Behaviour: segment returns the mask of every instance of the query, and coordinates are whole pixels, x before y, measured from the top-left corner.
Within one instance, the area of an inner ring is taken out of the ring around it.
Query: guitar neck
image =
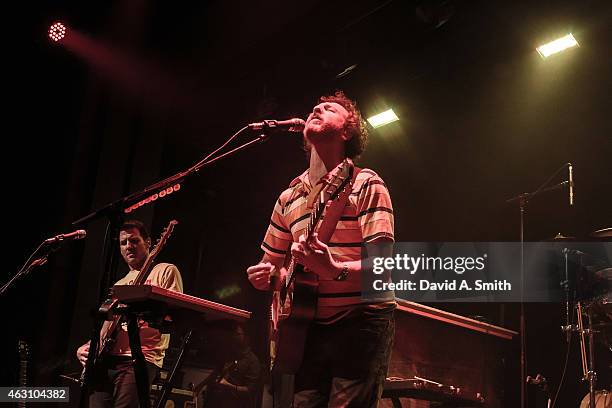
[[[19,378],[20,386],[26,386],[27,382],[27,361],[21,360],[20,363],[20,371]]]
[[[323,212],[324,206],[319,202],[317,202],[311,213],[307,227],[305,233],[307,241],[312,239],[316,225],[320,218]]]
[[[138,274],[133,283],[133,285],[141,285],[145,284],[146,280],[147,279],[153,263],[156,256],[156,254],[152,253],[146,258],[146,259]]]
[[[144,285],[148,276],[153,263],[159,253],[165,245],[175,226],[178,222],[172,219],[164,230],[160,238],[146,258],[140,271],[133,284],[136,285]]]
[[[340,204],[338,216],[336,223],[339,218],[343,208],[345,200],[347,199],[353,184],[353,179],[354,167],[351,161],[345,160],[342,166],[348,165],[348,171],[342,180],[336,173],[327,186],[320,191],[320,197],[315,203],[310,215],[309,220],[304,233],[307,242],[312,239],[317,226],[326,221],[322,217],[328,203],[332,206],[339,203]],[[285,283],[287,287],[292,283],[295,277],[295,272],[300,269],[292,255],[290,261],[288,268],[288,274]],[[327,187],[332,187],[335,191],[327,191],[329,198],[325,198],[325,191]],[[331,231],[328,236],[319,238],[325,242],[331,237]],[[340,201],[340,196],[344,193],[344,199]],[[330,204],[338,199],[338,203]],[[348,193],[344,190],[348,187]]]

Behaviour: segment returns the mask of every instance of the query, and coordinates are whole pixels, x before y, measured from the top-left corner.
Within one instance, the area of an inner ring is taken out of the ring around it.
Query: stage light
[[[66,33],[66,27],[60,22],[54,22],[50,27],[48,31],[48,34],[51,40],[55,42],[58,42],[64,38]]]
[[[383,112],[379,114],[373,116],[367,119],[369,123],[374,127],[372,128],[377,128],[383,126],[392,122],[398,121],[399,119],[392,109]]]
[[[124,208],[124,213],[130,213],[138,208],[148,204],[173,193],[181,189],[181,184],[175,184],[175,185],[162,190],[157,193],[153,194],[125,209]]]
[[[578,42],[576,40],[571,33],[558,39],[538,47],[536,49],[542,58],[546,58],[553,54],[560,52],[568,48],[579,46]]]

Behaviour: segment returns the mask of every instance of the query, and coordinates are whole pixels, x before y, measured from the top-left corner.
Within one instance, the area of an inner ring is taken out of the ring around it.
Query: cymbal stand
[[[572,323],[570,320],[572,316],[573,308],[571,304],[575,297],[570,297],[569,265],[568,256],[569,252],[568,248],[564,248],[562,252],[564,256],[565,272],[563,281],[561,281],[560,285],[563,289],[565,294],[565,313],[566,321],[564,326],[561,326],[561,330],[566,333],[566,340],[569,345],[571,338],[572,327]],[[575,292],[573,295],[575,296]]]

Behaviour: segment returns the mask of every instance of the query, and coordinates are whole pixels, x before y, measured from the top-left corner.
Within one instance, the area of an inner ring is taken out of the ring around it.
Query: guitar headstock
[[[345,158],[343,162],[331,173],[329,182],[321,192],[320,203],[324,206],[328,201],[337,199],[343,191],[345,192],[351,181],[354,169],[354,165],[351,159]]]
[[[30,350],[29,346],[27,342],[23,340],[19,340],[18,343],[18,350],[20,358],[23,361],[28,359],[30,355]]]
[[[160,237],[156,242],[153,248],[150,252],[149,257],[155,258],[164,246],[171,235],[175,227],[179,222],[175,220],[171,220],[167,226],[164,229]]]

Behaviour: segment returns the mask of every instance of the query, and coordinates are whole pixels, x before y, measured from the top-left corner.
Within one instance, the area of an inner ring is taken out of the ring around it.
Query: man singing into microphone
[[[334,95],[322,97],[309,115],[303,132],[305,145],[310,157],[309,168],[290,183],[289,187],[281,193],[272,213],[271,221],[262,243],[263,257],[259,263],[247,269],[248,278],[254,287],[261,290],[268,290],[270,285],[270,273],[276,268],[280,269],[282,278],[286,271],[283,267],[286,255],[290,254],[308,270],[319,276],[318,300],[315,321],[309,326],[302,363],[295,378],[294,407],[301,407],[373,407],[377,406],[386,374],[394,332],[393,312],[396,305],[392,293],[375,301],[363,299],[360,292],[361,262],[361,246],[365,243],[388,244],[394,240],[394,221],[390,195],[382,179],[371,169],[359,169],[350,196],[328,244],[323,243],[317,237],[307,243],[304,234],[312,210],[309,206],[311,192],[316,195],[319,185],[347,158],[353,159],[364,151],[367,134],[364,122],[355,104],[340,91]]]
[[[137,408],[139,404],[131,351],[127,331],[127,325],[124,325],[118,329],[115,342],[109,354],[104,357],[101,364],[96,367],[92,377],[91,393],[89,399],[89,407],[118,408]],[[133,283],[149,254],[151,240],[148,231],[142,222],[135,220],[124,222],[120,229],[119,238],[120,252],[129,269],[128,273],[115,285],[129,285]],[[157,329],[152,328],[144,321],[139,321],[141,348],[146,361],[149,381],[153,381],[158,369],[162,367],[165,352],[169,344],[169,335],[160,333]],[[179,292],[183,291],[182,279],[179,270],[175,265],[167,263],[159,263],[152,268],[145,284],[152,285]],[[89,351],[89,342],[78,348],[76,355],[82,365],[86,364]],[[109,322],[105,322],[101,330],[101,338],[105,334]]]

